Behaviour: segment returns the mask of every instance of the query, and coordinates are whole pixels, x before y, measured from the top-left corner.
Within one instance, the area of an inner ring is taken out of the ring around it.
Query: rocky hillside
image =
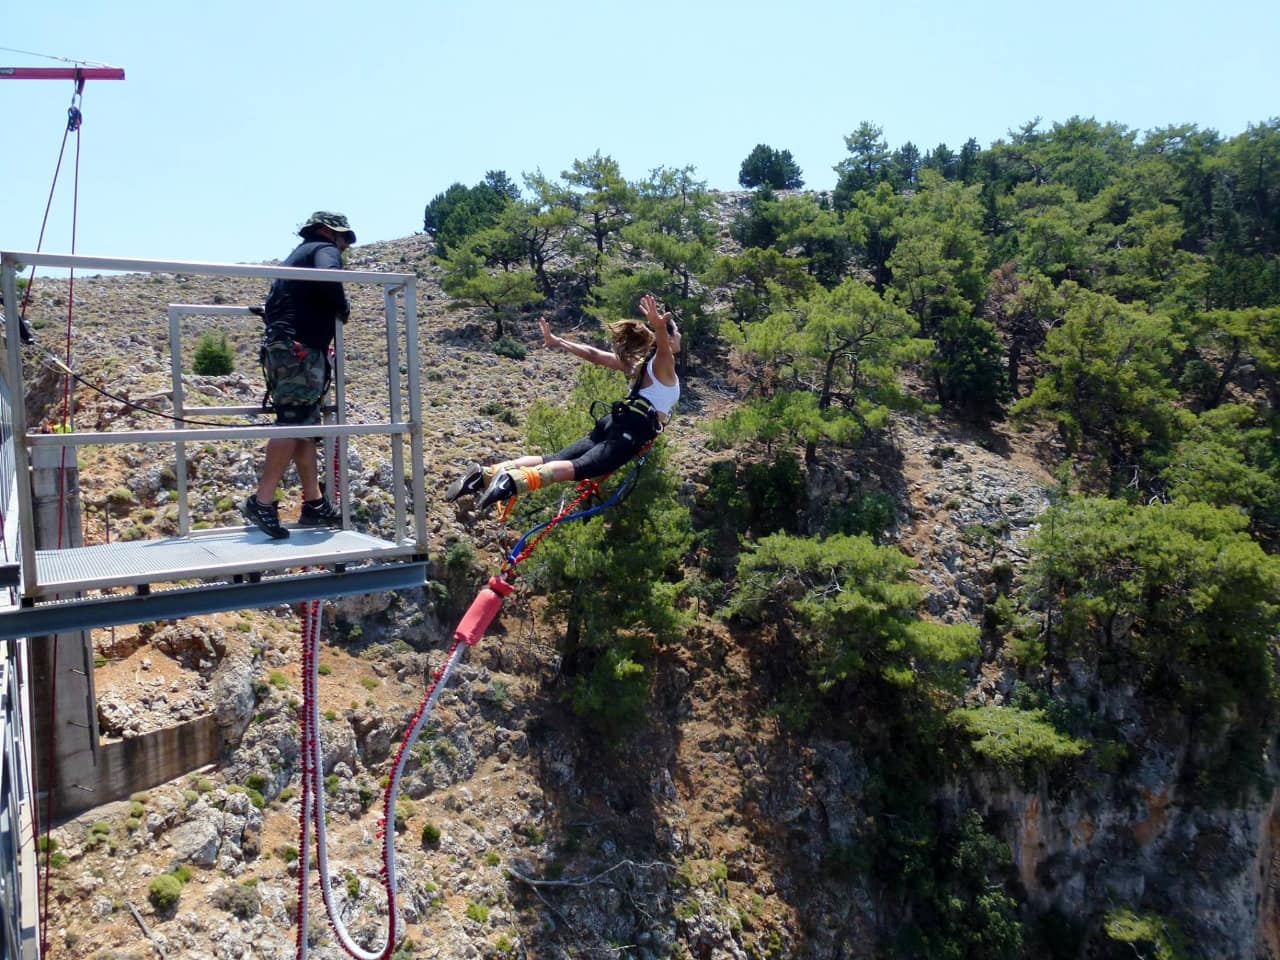
[[[681,641],[659,649],[649,724],[618,749],[602,746],[556,696],[558,624],[544,613],[544,599],[522,587],[456,674],[410,764],[396,822],[405,957],[849,958],[871,956],[894,921],[869,884],[830,867],[869,827],[862,799],[868,768],[847,740],[789,733],[761,692],[759,652],[703,608]],[[51,957],[283,958],[293,956],[297,914],[299,622],[296,611],[280,607],[98,632],[96,679],[103,733],[125,738],[213,711],[239,732],[239,747],[221,764],[60,825],[49,907]],[[1179,808],[1172,758],[1159,753],[1143,763],[1130,792],[1087,791],[1066,802],[1035,787],[972,777],[946,802],[973,803],[999,819],[1030,905],[1087,913],[1115,891],[1156,884],[1205,908],[1200,957],[1276,956],[1268,810],[1217,816]],[[436,580],[421,591],[341,600],[327,607],[321,682],[331,877],[342,919],[371,948],[385,937],[376,836],[380,782],[460,611],[501,557],[502,528],[436,496],[428,504]],[[882,489],[895,503],[894,541],[915,560],[929,618],[980,624],[995,568],[1022,563],[1021,543],[1046,505],[1050,479],[1039,437],[1004,427],[984,433],[937,418],[903,416],[881,440],[890,457],[830,464],[814,490]],[[355,248],[350,267],[420,272],[428,481],[438,491],[470,460],[491,460],[523,446],[522,416],[534,400],[568,393],[576,370],[572,357],[543,350],[533,328],[514,332],[529,348],[524,360],[496,355],[478,315],[449,307],[421,236]],[[167,361],[162,319],[168,302],[259,302],[262,285],[188,276],[76,278],[74,366],[120,395],[163,408]],[[80,455],[86,541],[163,535],[177,528],[164,468],[141,449],[101,447]],[[713,457],[705,426],[733,403],[723,355],[707,347],[694,356],[676,427],[666,434],[683,499],[698,504]],[[212,525],[237,523],[236,504],[256,481],[258,444],[210,444],[194,457],[194,513]],[[190,380],[188,387],[226,404],[257,402],[256,324],[226,324],[238,358],[235,374]],[[386,517],[385,464],[374,444],[355,446],[352,493],[372,527]],[[361,388],[379,334],[360,319],[381,317],[381,302],[368,293],[348,330],[353,408],[368,401]],[[33,314],[40,342],[60,345],[67,306],[66,281],[38,280]],[[145,414],[80,390],[76,423],[111,431],[157,423]],[[974,666],[968,699],[999,704],[1011,695],[1011,683],[995,663]],[[159,909],[147,896],[154,877],[178,868],[187,879],[175,908]],[[343,956],[324,922],[312,884],[312,957]],[[58,381],[50,374],[32,403],[57,405]],[[1117,718],[1145,722],[1132,701],[1110,705]]]

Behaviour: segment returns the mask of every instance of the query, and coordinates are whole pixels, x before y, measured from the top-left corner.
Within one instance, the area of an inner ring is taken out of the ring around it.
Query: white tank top
[[[669,386],[661,382],[654,373],[653,366],[655,357],[650,357],[646,370],[651,383],[638,391],[638,395],[649,401],[658,412],[667,417],[678,400],[680,393],[680,387],[678,375],[674,386]]]

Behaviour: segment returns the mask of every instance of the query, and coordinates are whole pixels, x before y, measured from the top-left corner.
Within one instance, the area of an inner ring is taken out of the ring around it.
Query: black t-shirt
[[[342,283],[330,281],[307,281],[276,279],[272,284],[265,303],[265,319],[267,326],[284,325],[293,331],[293,338],[314,349],[327,350],[334,338],[336,323],[347,321],[349,306]],[[342,269],[341,252],[331,241],[305,241],[292,251],[282,265],[326,269]]]

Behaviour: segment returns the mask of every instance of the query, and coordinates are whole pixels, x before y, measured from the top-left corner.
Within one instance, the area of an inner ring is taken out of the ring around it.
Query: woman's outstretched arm
[[[561,337],[551,333],[548,321],[545,317],[540,317],[538,321],[543,337],[545,346],[550,349],[561,348],[583,360],[613,369],[623,371],[623,364],[613,352],[607,351]]]

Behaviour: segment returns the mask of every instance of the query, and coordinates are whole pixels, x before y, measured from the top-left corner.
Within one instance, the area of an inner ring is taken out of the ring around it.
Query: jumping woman
[[[613,348],[611,352],[553,335],[545,316],[538,319],[546,348],[562,348],[582,360],[623,372],[631,379],[632,387],[627,397],[614,403],[588,435],[550,456],[528,455],[486,467],[474,464],[445,491],[449,503],[464,495],[480,495],[476,508],[480,510],[551,483],[593,478],[609,474],[636,456],[665,428],[681,390],[675,367],[675,355],[680,352],[681,334],[672,313],[663,311],[650,293],[639,300],[645,320],[623,320],[609,325]]]

